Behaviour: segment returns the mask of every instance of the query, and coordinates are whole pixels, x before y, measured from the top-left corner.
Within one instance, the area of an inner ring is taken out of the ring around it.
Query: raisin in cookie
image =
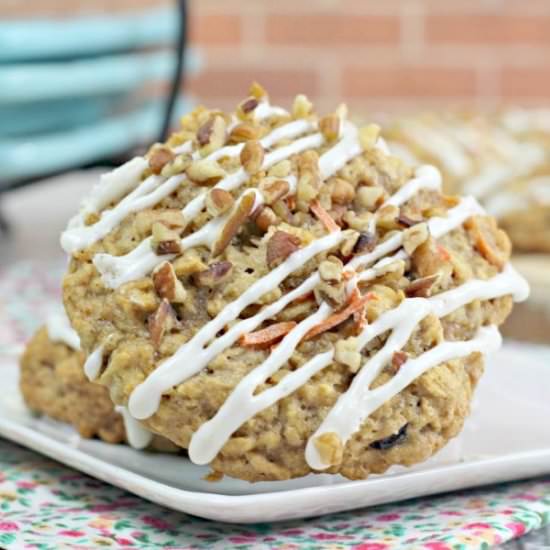
[[[96,382],[109,388],[112,399],[148,428],[187,449],[192,462],[209,465],[214,472],[252,481],[288,479],[314,472],[340,473],[351,479],[362,479],[396,464],[410,465],[427,459],[462,429],[475,386],[483,370],[483,356],[500,345],[499,326],[510,312],[513,298],[524,299],[529,289],[509,264],[510,241],[475,200],[442,194],[440,173],[430,165],[413,169],[389,153],[375,125],[358,128],[348,119],[345,105],[322,117],[305,96],[297,96],[290,111],[271,105],[264,90],[256,84],[233,114],[199,108],[182,119],[181,129],[168,140],[102,178],[62,236],[62,246],[72,257],[64,282],[64,304],[89,357],[86,368]]]

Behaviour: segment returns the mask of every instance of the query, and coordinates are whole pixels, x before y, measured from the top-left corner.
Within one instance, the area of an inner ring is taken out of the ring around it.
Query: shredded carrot
[[[295,327],[297,323],[293,321],[281,322],[273,324],[265,328],[252,333],[244,334],[240,339],[240,344],[245,347],[269,348],[272,344],[283,337]]]
[[[288,207],[291,211],[295,210],[296,206],[296,196],[294,195],[290,195],[292,196],[288,196],[286,200]]]
[[[310,300],[314,298],[314,292],[310,292],[298,297],[291,302],[291,303],[296,304],[305,302]]]
[[[352,294],[348,303],[342,310],[331,315],[321,323],[315,326],[306,334],[305,339],[308,340],[340,324],[356,312],[360,311],[374,295],[371,292],[361,297],[358,291],[356,289]]]
[[[310,208],[314,214],[323,224],[329,232],[334,232],[339,230],[340,228],[333,219],[327,211],[323,208],[318,200],[316,200],[311,203]]]
[[[355,325],[356,334],[360,334],[367,325],[366,309],[364,305],[363,308],[353,314],[353,317]]]
[[[356,275],[356,271],[352,269],[353,270],[344,270],[342,274],[344,281],[348,281],[350,280]]]

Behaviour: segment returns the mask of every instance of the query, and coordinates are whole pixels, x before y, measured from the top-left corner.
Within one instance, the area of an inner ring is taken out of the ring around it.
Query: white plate
[[[135,451],[124,446],[80,439],[71,428],[52,421],[32,416],[25,408],[17,390],[17,368],[12,359],[5,359],[0,367],[2,374],[2,396],[0,400],[0,435],[26,446],[95,477],[162,505],[201,517],[228,522],[249,522],[270,521],[304,517],[352,509],[452,490],[550,473],[550,348],[509,344],[493,357],[478,390],[474,410],[461,436],[428,462],[413,468],[394,468],[390,473],[363,481],[350,482],[338,476],[325,475],[309,476],[295,481],[253,484],[227,478],[217,483],[209,483],[201,479],[209,470],[192,464],[181,456],[160,455]]]

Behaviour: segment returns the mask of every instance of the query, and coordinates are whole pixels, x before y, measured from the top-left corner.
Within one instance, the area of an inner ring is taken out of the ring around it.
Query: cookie
[[[517,252],[550,252],[550,126],[544,126],[544,117],[536,111],[524,111],[514,110],[495,115],[479,115],[450,113],[442,114],[426,114],[398,120],[388,126],[387,133],[390,149],[397,155],[408,161],[418,164],[433,163],[442,171],[446,191],[474,196],[481,201],[489,213],[497,218],[501,226],[509,235]]]
[[[91,383],[85,375],[83,368],[85,356],[81,350],[78,336],[71,328],[65,315],[60,313],[49,316],[47,323],[37,331],[27,345],[20,362],[20,387],[24,400],[31,410],[62,422],[72,424],[83,438],[97,437],[109,443],[127,442],[136,448],[149,448],[161,451],[175,452],[174,445],[160,437],[154,437],[129,417],[124,409],[116,410],[109,396],[107,388]]]
[[[306,97],[297,95],[290,112],[271,105],[264,90],[256,84],[233,114],[200,108],[182,118],[181,129],[168,140],[103,177],[83,203],[61,238],[63,247],[72,257],[63,285],[64,305],[89,357],[85,370],[143,425],[187,450],[192,462],[209,465],[215,473],[253,481],[290,479],[313,472],[337,473],[359,480],[397,464],[409,465],[426,460],[459,432],[469,411],[472,394],[483,369],[483,356],[501,343],[497,326],[508,316],[514,299],[524,299],[528,291],[525,281],[509,266],[510,241],[475,200],[442,194],[440,172],[429,166],[413,169],[389,153],[375,125],[358,128],[348,120],[345,106],[320,118]]]

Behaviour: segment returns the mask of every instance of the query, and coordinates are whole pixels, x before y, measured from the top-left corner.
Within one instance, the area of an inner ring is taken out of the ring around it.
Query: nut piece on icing
[[[174,268],[170,262],[165,261],[154,270],[152,277],[155,290],[160,298],[166,299],[171,303],[184,303],[187,294],[182,284],[176,276]]]
[[[276,231],[271,237],[267,243],[266,260],[270,269],[272,269],[281,263],[300,247],[301,241],[297,236],[281,231]]]
[[[155,222],[152,226],[152,238],[151,245],[156,254],[162,255],[165,254],[177,254],[181,252],[181,240],[178,232],[169,228],[161,222]]]
[[[336,433],[332,432],[328,432],[319,436],[314,439],[314,445],[318,452],[323,463],[328,466],[336,466],[342,463],[343,457],[343,448],[342,441]]]
[[[256,140],[253,140],[246,142],[240,154],[240,160],[243,167],[248,174],[255,174],[261,169],[264,158],[264,151],[260,142]]]
[[[215,217],[228,211],[234,204],[234,198],[228,191],[218,188],[213,188],[208,193],[205,202],[208,213]]]
[[[153,345],[157,349],[159,348],[163,338],[166,333],[176,327],[178,324],[177,318],[173,309],[167,299],[163,299],[161,303],[154,314],[148,317],[148,327]]]
[[[246,192],[230,215],[223,228],[218,238],[213,245],[212,250],[212,256],[217,256],[223,252],[230,242],[232,238],[236,235],[240,228],[250,216],[255,204],[256,196],[254,192]]]

